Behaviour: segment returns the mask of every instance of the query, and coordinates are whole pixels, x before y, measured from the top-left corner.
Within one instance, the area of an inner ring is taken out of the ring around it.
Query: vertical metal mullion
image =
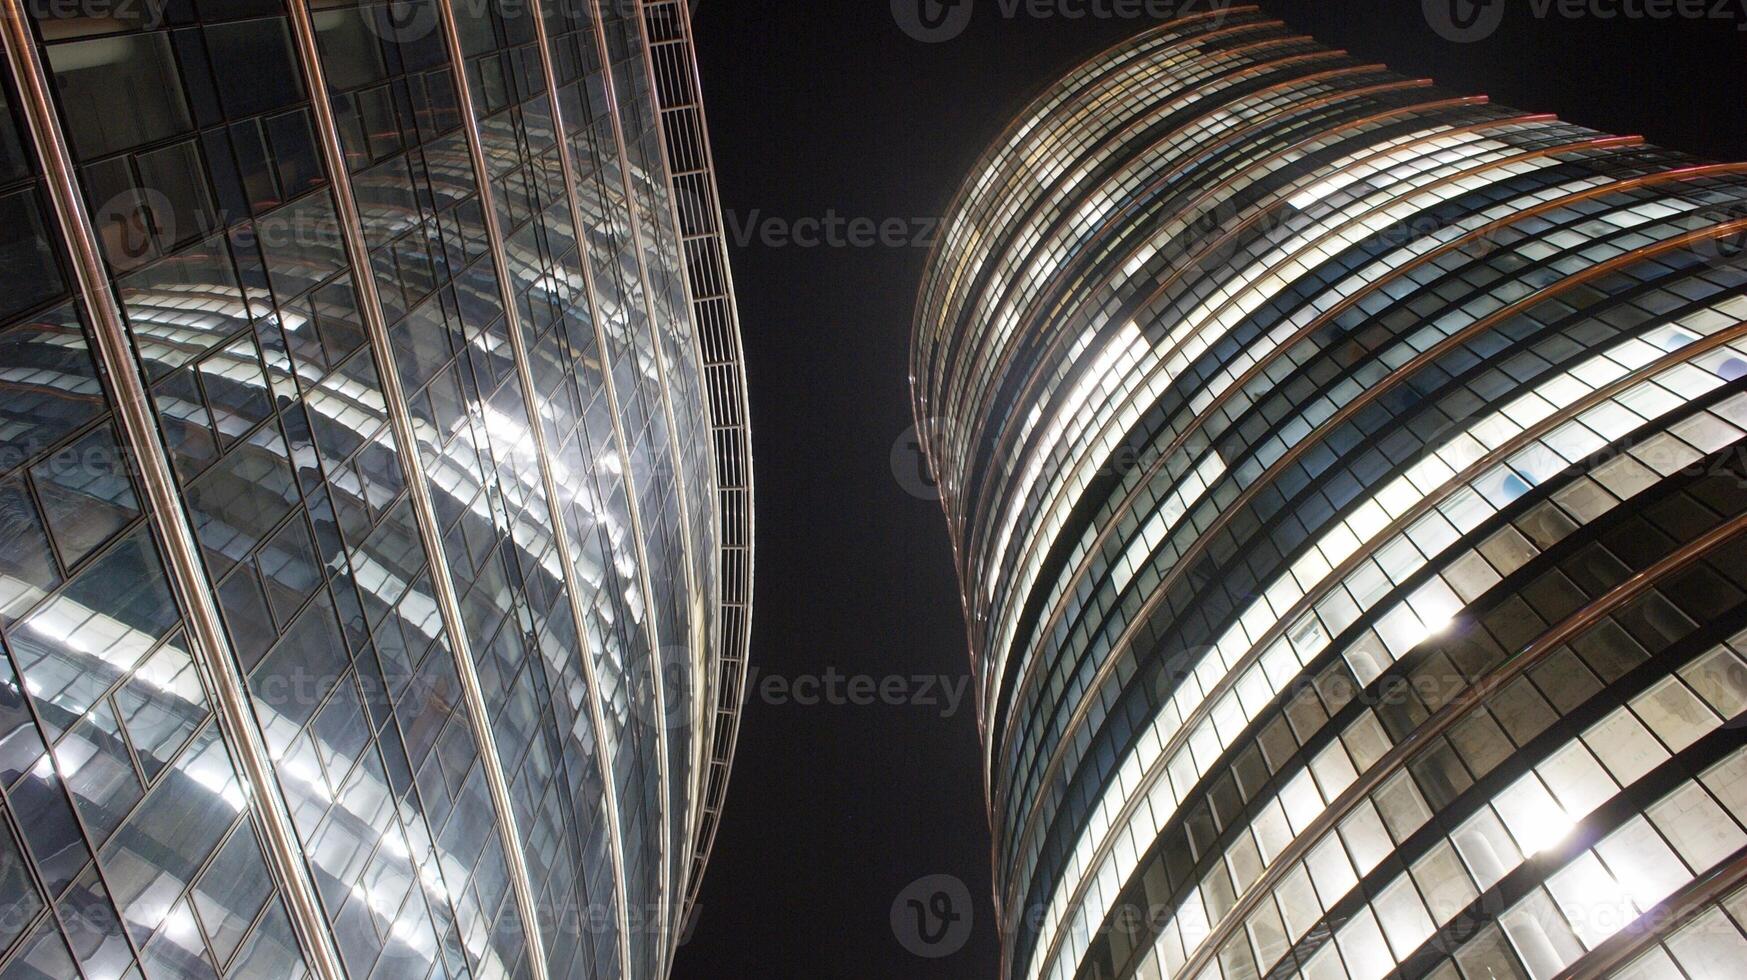
[[[307,0],[288,1],[297,56],[312,90],[311,107],[325,164],[330,172],[342,237],[360,298],[360,308],[383,390],[387,414],[401,448],[399,453],[430,570],[437,606],[449,637],[469,720],[496,815],[495,826],[503,848],[513,897],[523,921],[523,933],[533,980],[546,980],[547,969],[538,910],[530,885],[512,801],[468,639],[458,597],[445,552],[416,433],[394,357],[353,190],[329,96]],[[459,76],[464,70],[459,61],[453,67]]]
[[[683,469],[676,441],[678,435],[673,415],[661,342],[656,332],[660,329],[636,215],[637,200],[631,185],[632,178],[620,116],[620,106],[599,0],[587,0],[594,20],[596,43],[602,66],[602,81],[619,159],[622,189],[628,214],[628,227],[643,289],[643,299],[661,391],[661,402],[667,423],[670,456],[676,482],[680,481]],[[668,855],[675,844],[671,839],[671,822],[667,815],[674,802],[669,796],[671,785],[666,744],[667,724],[657,726],[660,797],[663,802],[660,861],[664,892],[661,913],[662,923],[661,972],[664,976],[672,946],[667,940],[676,933],[668,919],[675,903],[667,900],[675,889]],[[683,487],[675,486],[682,526],[680,538],[686,557],[684,572],[689,596],[695,594],[687,509]],[[665,713],[660,646],[653,649],[655,697]],[[641,35],[641,5],[634,0],[637,24]],[[635,498],[634,484],[628,496]]]
[[[508,270],[501,247],[502,239],[491,197],[492,187],[482,147],[468,79],[449,0],[438,0],[445,40],[458,72],[459,100],[470,155],[481,186],[484,217],[494,260],[499,264],[500,291],[508,316],[515,316],[516,303],[507,282]],[[624,431],[611,370],[611,358],[597,305],[594,323],[605,385],[612,403],[610,411],[624,480],[632,543],[638,562],[638,583],[647,604],[654,600],[638,499],[633,478],[629,444]],[[645,625],[658,710],[661,703],[660,651],[659,628],[652,614]],[[658,799],[665,808],[666,763],[665,728],[658,718],[654,726],[657,743],[658,778],[663,788]],[[658,844],[657,862],[664,863],[666,855],[666,809],[657,815],[663,832]],[[588,269],[582,225],[574,229],[585,275]],[[629,971],[629,935],[621,948]],[[662,928],[666,930],[666,904],[663,900]],[[591,9],[597,0],[583,0]],[[630,881],[624,880],[623,887],[628,894]],[[598,12],[593,20],[599,33]],[[529,421],[538,427],[538,415]],[[586,278],[592,288],[592,275]]]
[[[688,876],[695,850],[703,782],[708,767],[704,752],[712,726],[705,717],[705,694],[709,692],[711,650],[719,649],[715,635],[701,637],[706,648],[694,652],[692,666],[697,667],[696,653],[702,653],[703,664],[692,680],[688,722],[690,769],[684,828],[683,855],[680,864],[683,876]],[[649,93],[657,156],[661,164],[661,178],[668,191],[668,215],[672,221],[678,261],[684,263],[684,245],[674,189],[670,184],[672,171],[659,101],[660,87],[654,71],[654,54],[649,41],[643,0],[635,0],[637,14],[635,18]],[[676,476],[685,471],[678,443],[679,438],[661,346],[657,341],[657,362],[663,378],[663,393],[668,413]],[[687,533],[680,536],[688,558],[687,570],[693,596],[696,592],[694,544],[689,535],[691,524],[682,480],[676,490]],[[720,508],[719,489],[713,442],[703,454],[707,480],[706,499]],[[713,578],[714,594],[708,598],[715,614],[711,622],[712,632],[721,628],[721,578],[718,555],[712,554],[707,559],[719,565]],[[689,277],[682,269],[678,274],[685,307],[680,313],[693,320],[695,301]],[[705,385],[702,349],[696,322],[692,323],[690,349],[697,363],[699,386]],[[677,906],[683,906],[687,881],[676,881]],[[647,301],[653,313],[653,294],[645,271]],[[668,932],[670,957],[679,929]],[[716,514],[709,517],[720,533]],[[699,398],[708,397],[700,387]],[[652,320],[652,332],[660,327]],[[708,411],[701,403],[698,410]]]
[[[168,455],[77,184],[74,168],[49,90],[48,80],[21,0],[0,0],[3,40],[25,120],[63,233],[65,246],[76,281],[76,294],[87,316],[125,446],[145,490],[148,518],[161,544],[172,587],[181,606],[196,661],[213,690],[218,727],[247,784],[252,822],[260,834],[268,866],[287,904],[290,920],[309,966],[323,980],[343,980],[345,972],[270,760],[263,735],[254,718],[245,680],[233,656],[168,459]]]
[[[505,308],[506,326],[529,414],[529,424],[537,439],[543,440],[539,412],[518,322],[518,309],[505,252],[505,241],[493,199],[495,191],[488,162],[483,150],[482,135],[451,1],[438,0],[445,43],[458,74],[458,96],[467,146],[480,188],[483,215],[490,251],[497,268],[500,296]],[[657,862],[663,872],[663,893],[659,898],[662,936],[667,934],[670,885],[666,880],[668,843],[667,798],[668,773],[665,724],[654,724],[656,734],[661,833]],[[615,427],[620,435],[620,453],[627,479],[626,495],[639,554],[641,583],[646,599],[654,596],[649,577],[648,558],[641,531],[643,527],[634,483],[630,478],[629,447],[619,426],[615,403]],[[647,624],[654,691],[657,706],[664,704],[662,693],[659,626],[653,614]],[[549,497],[549,506],[555,506],[548,463],[541,451],[541,466]],[[561,546],[567,548],[562,523],[555,523],[554,533]],[[580,250],[582,228],[575,228]],[[606,72],[611,102],[610,69]],[[541,60],[546,60],[546,51],[540,51]],[[567,582],[571,579],[566,561]],[[628,939],[623,949],[628,951]]]
[[[617,787],[608,753],[607,729],[595,667],[587,645],[587,634],[567,538],[555,486],[545,465],[541,466],[561,548],[563,569],[577,623],[581,661],[590,689],[591,722],[598,745],[609,831],[609,849],[613,864],[618,915],[621,976],[630,978],[628,887],[624,866],[623,847]],[[596,302],[583,222],[576,196],[576,179],[566,130],[562,116],[555,73],[551,65],[552,53],[541,0],[531,0],[529,11],[534,24],[564,186],[562,191],[570,214],[577,255],[608,398],[611,405],[622,463],[628,464],[618,426],[616,396],[612,389],[610,362]],[[522,378],[530,399],[530,412],[536,411],[530,373]],[[526,369],[526,358],[518,343],[515,349],[519,371]],[[535,428],[543,440],[543,431],[536,421]]]
[[[715,301],[723,305],[722,339],[726,348],[724,364],[732,369],[731,390],[719,392],[707,372],[704,379],[714,412],[717,397],[728,403],[737,415],[730,426],[718,425],[712,413],[712,435],[723,428],[735,429],[734,439],[739,456],[737,472],[739,487],[724,489],[718,471],[719,532],[725,532],[731,509],[731,493],[744,494],[744,550],[744,579],[737,588],[744,597],[740,621],[733,636],[721,633],[719,655],[725,657],[733,652],[737,658],[732,696],[737,709],[729,716],[729,742],[722,762],[724,783],[717,793],[724,793],[738,736],[738,705],[744,701],[744,689],[749,659],[746,648],[750,638],[751,593],[754,570],[754,521],[753,480],[749,433],[750,417],[745,379],[743,345],[740,335],[730,265],[721,233],[724,223],[714,176],[714,164],[696,59],[689,9],[679,0],[671,0],[680,9],[675,21],[680,38],[659,46],[672,46],[684,52],[684,65],[675,67],[689,82],[690,101],[670,108],[674,112],[690,112],[693,124],[691,138],[697,143],[697,170],[687,172],[699,175],[710,193],[709,201],[697,201],[699,207],[708,207],[713,231],[686,238],[683,222],[677,225],[682,245],[707,238],[719,261],[720,295],[701,299],[692,292],[689,262],[685,278],[693,306],[697,331],[705,329],[701,304]],[[702,865],[707,863],[715,832],[712,827],[710,841],[699,841],[703,851],[698,869],[687,889],[686,907],[694,900],[701,881]],[[661,89],[657,87],[653,90],[659,111],[657,118],[665,133],[667,107],[660,104]],[[718,544],[725,557],[718,579],[726,587],[726,533]],[[709,740],[710,764],[715,765],[713,729]],[[711,805],[707,799],[700,801],[700,813],[709,811]],[[645,43],[653,55],[654,45],[645,30]],[[711,446],[713,460],[720,464],[715,445]],[[713,714],[720,714],[718,697]],[[706,781],[704,793],[710,792]]]
[[[710,477],[710,498],[718,511],[712,515],[718,535],[717,554],[710,556],[716,567],[714,599],[717,613],[711,650],[705,654],[704,679],[709,685],[699,684],[694,718],[698,735],[696,743],[684,867],[687,880],[681,882],[680,914],[683,920],[690,903],[690,882],[701,842],[700,829],[706,807],[718,713],[715,709],[721,695],[718,665],[732,644],[727,634],[731,619],[724,609],[725,572],[721,554],[727,535],[721,473],[714,442],[714,408],[706,402],[711,439],[706,462]],[[649,21],[654,15],[649,4],[640,4],[642,11],[639,24],[651,92],[660,153],[669,188],[669,204],[680,261],[688,264],[680,276],[692,325],[692,343],[699,367],[702,398],[713,400],[701,334],[703,327],[698,297],[694,289],[686,253],[687,241],[679,208],[677,177],[669,151],[667,108],[661,104],[662,87],[656,76],[656,47],[650,36]]]

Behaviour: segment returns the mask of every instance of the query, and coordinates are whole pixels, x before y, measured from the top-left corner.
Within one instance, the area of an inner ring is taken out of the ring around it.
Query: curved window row
[[[1573,341],[1563,338],[1570,337],[1592,345],[1604,343],[1608,332],[1620,330],[1610,325],[1603,326],[1602,330],[1598,331],[1596,322],[1581,318],[1566,326],[1561,333],[1549,339],[1543,339],[1538,342],[1541,348],[1553,352],[1563,352],[1559,355],[1569,359],[1577,348],[1570,346]],[[1484,403],[1483,397],[1486,391],[1484,385],[1488,382],[1489,372],[1479,372],[1477,380],[1470,380],[1466,387],[1452,389],[1454,394],[1443,396],[1445,403],[1459,406],[1470,406]],[[1459,410],[1446,410],[1446,416],[1448,420],[1436,426],[1427,426],[1427,431],[1438,439],[1447,439],[1455,437],[1460,432],[1458,421],[1470,408]],[[1128,601],[1132,606],[1137,606],[1150,597],[1156,598],[1157,592],[1148,591],[1146,579],[1142,581],[1130,594]],[[1125,656],[1131,658],[1145,654],[1150,648],[1145,642],[1132,644],[1122,649]],[[1347,488],[1348,508],[1360,506],[1351,502],[1357,497],[1357,489],[1363,481],[1357,481],[1349,478],[1346,484]],[[1113,632],[1126,622],[1131,622],[1133,617],[1129,615],[1107,624],[1105,629],[1111,631],[1105,635],[1112,637],[1119,635]],[[1288,545],[1291,539],[1277,537],[1271,542],[1283,553],[1289,553]],[[1660,293],[1648,293],[1645,297],[1653,306],[1657,295],[1670,296],[1677,295],[1665,287]],[[1277,594],[1273,597],[1275,603],[1285,602],[1290,603],[1291,597]],[[1618,337],[1622,339],[1631,336],[1633,331],[1642,330],[1642,326],[1635,326]],[[1169,560],[1169,551],[1155,557],[1153,561],[1162,562]],[[1105,683],[1110,684],[1116,682],[1109,680],[1113,675],[1107,671],[1101,675]],[[1550,390],[1558,392],[1578,390],[1554,385]],[[1367,478],[1373,480],[1387,474],[1390,470],[1381,470],[1377,473]],[[1324,479],[1331,475],[1340,475],[1340,471],[1332,468],[1324,474]],[[1055,661],[1060,671],[1067,662],[1065,658]],[[1278,593],[1279,585],[1266,585],[1266,589]],[[1099,710],[1100,705],[1094,700],[1090,709],[1095,712]],[[1381,462],[1384,459],[1371,450],[1371,457]],[[1703,288],[1714,290],[1720,287],[1707,283]],[[1082,671],[1090,671],[1090,665],[1083,663]],[[1678,283],[1686,280],[1679,274],[1675,275]],[[1426,405],[1415,406],[1417,410],[1424,410],[1430,406]],[[1260,592],[1264,591],[1263,586],[1250,586]],[[1191,643],[1190,639],[1185,638],[1178,641],[1184,643]],[[1404,451],[1398,446],[1396,452],[1399,456]],[[1229,646],[1229,640],[1218,641]],[[1533,362],[1524,362],[1519,359],[1519,363],[1526,365]],[[1408,484],[1408,492],[1412,492],[1412,485]],[[1190,525],[1180,525],[1185,529],[1190,529]],[[1201,601],[1205,601],[1205,596],[1199,594]],[[1229,470],[1232,464],[1227,464],[1225,469]],[[1094,723],[1101,718],[1094,716]],[[1305,533],[1301,530],[1297,533],[1301,536]],[[1311,483],[1312,489],[1319,484]],[[1154,576],[1162,573],[1153,571]],[[1422,484],[1427,477],[1421,477]],[[1700,277],[1699,282],[1707,282]],[[1428,487],[1436,484],[1423,484]],[[1293,512],[1302,515],[1303,511]],[[1136,693],[1128,697],[1137,697]]]
[[[1743,827],[1717,784],[1742,749],[1747,664],[1726,641],[1747,622],[1740,448],[1747,443],[1747,274],[1737,240],[1747,214],[1745,171],[1438,90],[1327,50],[1247,11],[1165,25],[1089,61],[1035,102],[984,156],[951,207],[918,300],[911,378],[958,554],[981,699],[1005,964],[1014,978],[1507,975],[1547,976],[1620,946],[1619,930],[1692,880],[1709,888]],[[1559,912],[1594,864],[1630,896],[1613,931]],[[1639,872],[1621,858],[1654,837],[1673,859]],[[1654,743],[1641,768],[1609,754]]]
[[[1481,188],[1425,213],[1426,233],[1399,245],[1388,236],[1373,236],[1337,256],[1245,320],[1232,332],[1238,343],[1212,346],[1184,370],[1137,428],[1151,442],[1165,441],[1155,434],[1169,421],[1175,439],[1186,422],[1174,414],[1186,403],[1202,407],[1220,402],[1232,386],[1265,363],[1269,352],[1319,327],[1326,315],[1376,287],[1380,279],[1391,273],[1411,275],[1431,259],[1427,255],[1472,241],[1488,224],[1523,213],[1544,211],[1552,202],[1592,192],[1610,182],[1599,177],[1563,180],[1586,164],[1573,161]],[[1008,615],[1002,625],[1013,624],[994,640],[1004,650],[1015,635],[1030,635],[1022,656],[1009,661],[1008,672],[1026,672],[1044,626],[1044,611],[1058,622],[1078,615],[1081,599],[1067,589],[1073,578],[1099,579],[1108,569],[1119,548],[1130,547],[1141,515],[1156,510],[1185,458],[1130,437],[1120,446],[1125,455],[1098,480],[1114,484],[1070,553],[1051,563],[1060,569],[1045,600],[1028,605],[1024,618]],[[1024,579],[1038,578],[1045,559],[1035,544],[1024,569]],[[997,731],[1006,732],[1001,720],[1008,712],[1010,695],[996,702]],[[1620,181],[1639,170],[1607,167]],[[1220,384],[1215,395],[1209,382],[1217,370]],[[1618,158],[1601,156],[1595,163],[1608,165]],[[1063,612],[1062,601],[1076,603]],[[1123,535],[1113,533],[1118,522]]]
[[[1377,93],[1368,91],[1378,79],[1388,80],[1387,74],[1371,73],[1348,78],[1340,88],[1352,87],[1355,94],[1303,112],[1287,114],[1273,124],[1271,141],[1261,148],[1277,151],[1293,148],[1293,155],[1317,150],[1331,154],[1344,139],[1363,147],[1371,139],[1385,138],[1422,127],[1408,111],[1426,98],[1412,88]],[[1177,224],[1170,231],[1184,234],[1179,245],[1177,236],[1169,232],[1152,236],[1151,242],[1112,240],[1084,256],[1094,269],[1125,270],[1118,282],[1129,282],[1141,255],[1156,266],[1185,259],[1200,232],[1191,224]],[[1172,181],[1201,176],[1177,190],[1184,198],[1198,195],[1203,183],[1231,194],[1224,186],[1256,158],[1270,158],[1270,154],[1248,149],[1242,141],[1201,162],[1201,167],[1173,171]],[[1079,303],[1067,330],[1050,335],[1058,345],[1076,337],[1074,355],[1092,348],[1093,339],[1125,322],[1120,304],[1128,298],[1120,288],[1116,296],[1100,304]],[[1276,175],[1236,186],[1236,196],[1221,201],[1243,201],[1246,194],[1257,194],[1310,169],[1321,158],[1312,153],[1305,159],[1275,161],[1286,163]],[[989,531],[981,524],[973,526],[985,545],[996,543],[990,559],[1005,553],[1013,528],[1026,525],[1020,514],[1011,511]],[[1062,421],[1074,416],[1077,403],[1072,401],[1051,411],[1055,424],[1039,439],[1047,446],[1063,446]],[[1509,114],[1481,107],[1460,109],[1450,116],[1450,126],[1492,118],[1502,118]],[[1144,199],[1149,213],[1178,198],[1149,192]],[[993,609],[1010,608],[1013,593],[991,591],[988,598]],[[1033,454],[1026,486],[1037,486],[1043,460]],[[1058,364],[1052,385],[1061,383],[1074,363],[1086,364],[1071,358]],[[1314,136],[1331,126],[1342,126],[1355,132],[1319,140]],[[1294,105],[1295,89],[1273,97],[1287,107]],[[974,482],[963,489],[967,497],[977,492],[983,484]],[[1086,288],[1078,278],[1056,286]],[[1079,324],[1080,317],[1096,316],[1097,324]],[[1304,144],[1301,137],[1313,136],[1311,144]],[[991,574],[989,582],[1005,581]],[[1019,505],[1022,495],[1009,506]]]
[[[1227,765],[1247,733],[1259,733],[1263,744],[1303,744],[1321,730],[1315,713],[1292,719],[1290,706],[1272,707],[1302,682],[1300,671],[1316,671],[1319,684],[1330,684],[1320,666],[1332,650],[1340,650],[1334,681],[1358,690],[1374,685],[1390,663],[1422,640],[1439,635],[1455,609],[1478,598],[1538,551],[1532,541],[1575,520],[1568,512],[1545,502],[1522,515],[1523,528],[1507,527],[1451,556],[1448,545],[1486,531],[1488,517],[1547,479],[1547,459],[1580,463],[1645,423],[1629,406],[1659,403],[1667,410],[1685,404],[1663,386],[1674,381],[1682,399],[1701,397],[1707,389],[1679,365],[1657,379],[1642,382],[1527,445],[1476,477],[1390,540],[1367,550],[1378,557],[1360,564],[1319,605],[1303,614],[1261,654],[1227,667],[1216,651],[1185,673],[1171,702],[1155,719],[1147,743],[1170,747],[1124,763],[1131,776],[1113,783],[1090,828],[1134,826],[1115,819],[1119,808],[1133,809],[1146,799],[1154,816],[1153,834],[1170,843],[1166,822],[1181,818],[1184,804],[1199,797],[1198,783]],[[1610,483],[1624,498],[1654,483],[1653,476],[1676,473],[1704,454],[1672,432],[1705,430],[1700,445],[1732,441],[1741,431],[1720,416],[1681,418],[1664,432],[1645,435],[1607,468]],[[1422,708],[1418,717],[1385,715],[1383,731],[1371,724],[1364,742],[1388,746],[1430,713]],[[1567,495],[1588,504],[1576,514],[1585,520],[1606,515],[1615,496],[1594,485]],[[1068,892],[1058,889],[1056,903],[1095,924],[1103,914],[1092,902],[1071,903]],[[1118,871],[1118,881],[1131,881],[1136,863],[1106,849],[1099,868]],[[1701,359],[1719,367],[1742,354],[1726,347]],[[1428,554],[1447,561],[1440,576],[1423,573]],[[1513,619],[1519,635],[1530,620],[1513,608],[1499,616]],[[1095,854],[1096,834],[1083,837],[1075,853]],[[1728,403],[1728,416],[1738,418],[1747,400],[1737,397]],[[1590,424],[1609,425],[1610,439],[1602,442]],[[1498,491],[1514,482],[1522,487],[1512,495]],[[1328,638],[1358,637],[1335,647]],[[1276,712],[1272,726],[1262,727],[1269,710]],[[1709,386],[1722,385],[1722,378],[1710,374]],[[1300,700],[1314,705],[1315,694],[1303,694]],[[1218,679],[1233,675],[1236,681],[1222,686]]]
[[[1352,226],[1339,233],[1341,242],[1349,239],[1366,240],[1373,235],[1374,229],[1369,228],[1355,220]],[[1155,374],[1154,386],[1161,386],[1168,380],[1177,376],[1176,372],[1170,371],[1156,357],[1153,361]],[[1102,465],[1108,450],[1092,453],[1093,465]],[[1211,462],[1218,465],[1218,457],[1210,452],[1201,464],[1189,464],[1204,466]],[[1141,401],[1141,405],[1156,405],[1160,399],[1156,397],[1150,397]],[[1044,524],[1044,528],[1053,529],[1059,522],[1059,517]],[[1072,490],[1083,484],[1084,480],[1077,480],[1064,488]],[[1020,662],[1027,663],[1034,661],[1034,657],[1028,653]],[[1509,170],[1504,170],[1497,179],[1509,179]],[[1119,435],[1110,432],[1106,438],[1114,441]],[[1056,513],[1060,513],[1065,503],[1057,505]],[[1032,705],[1026,705],[1026,711],[1032,710]],[[1104,446],[1100,444],[1099,449],[1103,450]]]
[[[1179,831],[1166,834],[1156,871],[1147,873],[1149,894],[1169,880],[1188,883],[1176,890],[1208,910],[1216,923],[1257,877],[1334,799],[1421,722],[1468,685],[1468,677],[1501,654],[1475,654],[1469,636],[1439,641],[1453,659],[1422,649],[1398,683],[1365,685],[1351,670],[1352,659],[1338,659],[1292,697],[1256,739],[1263,759],[1282,776],[1265,785],[1279,787],[1277,796],[1246,810],[1233,788],[1211,794]],[[1685,639],[1701,624],[1710,631],[1728,623],[1734,586],[1722,587],[1695,570],[1675,579],[1683,585],[1708,587],[1634,597],[1624,610],[1546,654],[1526,674],[1501,687],[1409,760],[1371,796],[1400,844],[1420,825],[1402,814],[1437,814],[1448,822],[1459,819],[1457,797],[1502,764],[1534,749],[1530,742],[1552,723],[1581,719],[1601,684],[1656,685],[1646,700],[1669,703],[1667,669],[1637,669],[1665,645]],[[1595,480],[1579,477],[1502,528],[1445,570],[1444,580],[1464,581],[1479,571],[1481,584],[1511,579],[1501,588],[1486,588],[1491,600],[1516,593],[1532,598],[1527,615],[1557,617],[1575,601],[1566,595],[1556,607],[1545,602],[1559,586],[1578,596],[1571,583],[1605,573],[1604,586],[1624,579],[1622,559],[1605,552],[1638,531],[1635,512],[1614,513],[1611,524],[1560,537],[1561,563],[1551,570],[1528,567],[1537,548],[1522,532],[1543,533],[1552,515],[1569,522],[1572,502],[1611,498]],[[1727,455],[1711,458],[1697,487],[1687,491],[1707,517],[1733,492],[1735,443]],[[1524,632],[1524,612],[1507,599],[1476,620],[1494,634],[1487,644],[1508,640],[1501,627]],[[1655,500],[1634,499],[1634,504],[1659,518],[1679,511],[1666,494]],[[1357,823],[1376,821],[1362,802],[1340,825],[1343,837],[1352,841]],[[1734,696],[1712,692],[1708,697],[1721,714],[1711,728],[1740,709]],[[1253,814],[1246,832],[1218,831],[1234,811]],[[1729,567],[1739,549],[1712,562],[1726,576],[1740,575]],[[1747,401],[1737,394],[1719,408],[1738,416]],[[1251,762],[1239,768],[1253,778],[1268,771]],[[1296,756],[1306,765],[1282,785]],[[1607,481],[1618,488],[1621,466],[1611,466]],[[1704,413],[1671,427],[1689,430]],[[1739,685],[1721,666],[1715,676]],[[1336,724],[1344,726],[1337,740],[1328,737]],[[1366,643],[1349,645],[1347,658]]]

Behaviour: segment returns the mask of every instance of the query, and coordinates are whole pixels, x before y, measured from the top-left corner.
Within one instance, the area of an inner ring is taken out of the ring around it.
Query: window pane
[[[80,161],[154,141],[192,128],[167,34],[157,33],[97,38],[53,45],[48,48],[48,59],[66,116],[70,140]]]

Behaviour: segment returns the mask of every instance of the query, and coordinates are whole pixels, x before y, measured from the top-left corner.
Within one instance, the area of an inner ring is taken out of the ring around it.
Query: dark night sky
[[[980,150],[1039,89],[1083,59],[1152,22],[1003,15],[1003,0],[976,0],[966,31],[943,43],[921,43],[899,30],[887,0],[702,0],[695,31],[724,207],[753,236],[732,253],[750,377],[759,523],[752,669],[790,681],[835,673],[883,679],[931,675],[956,683],[969,669],[944,520],[937,502],[913,496],[893,473],[892,450],[910,424],[906,351],[913,303],[927,250],[920,245],[799,247],[761,234],[803,219],[898,219],[917,229],[940,213]],[[969,698],[948,718],[941,697],[927,705],[765,703],[754,692],[746,707],[725,819],[701,897],[699,920],[675,963],[676,978],[992,978],[998,969],[976,725]],[[1460,92],[1487,92],[1495,101],[1723,159],[1747,159],[1747,30],[1747,0],[1729,0],[1731,20],[1534,19],[1529,1],[1511,0],[1505,22],[1486,40],[1457,45],[1432,32],[1417,0],[1264,0],[1262,6],[1304,33]],[[954,956],[919,959],[899,944],[888,919],[894,898],[913,880],[941,873],[962,879],[976,903],[969,942]],[[1090,9],[1097,0],[1063,0],[1067,8]]]

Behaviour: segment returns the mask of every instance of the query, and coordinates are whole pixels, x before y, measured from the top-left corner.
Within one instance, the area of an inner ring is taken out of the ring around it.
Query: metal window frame
[[[748,394],[743,342],[697,65],[689,10],[681,0],[643,0],[644,40],[669,171],[696,333],[702,352],[717,475],[720,605],[715,642],[715,702],[704,739],[709,765],[696,806],[698,815],[681,922],[695,904],[715,842],[737,743],[749,658],[755,558],[755,516]],[[700,165],[682,172],[672,169],[673,159],[693,159]]]
[[[74,297],[86,316],[123,445],[145,492],[144,510],[160,546],[171,586],[187,628],[193,658],[214,698],[214,715],[222,738],[248,790],[248,812],[307,966],[322,980],[343,980],[346,974],[250,701],[246,680],[237,664],[203,568],[198,545],[175,483],[167,452],[79,187],[37,42],[21,0],[0,0],[0,32],[23,115],[52,205],[63,230],[62,248],[74,274]]]

